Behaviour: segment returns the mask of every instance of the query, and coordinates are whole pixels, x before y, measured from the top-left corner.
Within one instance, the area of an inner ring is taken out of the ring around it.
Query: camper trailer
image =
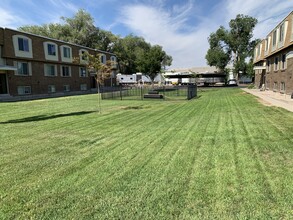
[[[142,73],[138,73],[132,74],[131,75],[118,73],[116,79],[117,79],[117,83],[120,84],[128,85],[135,84],[148,84],[152,83],[152,81],[149,76],[143,75]]]

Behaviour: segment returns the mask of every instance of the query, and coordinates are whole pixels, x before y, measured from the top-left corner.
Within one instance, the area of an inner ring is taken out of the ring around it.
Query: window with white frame
[[[87,57],[88,51],[84,49],[80,49],[79,52],[80,59],[81,63],[84,63],[88,61],[88,55]]]
[[[27,76],[31,75],[30,72],[31,74],[30,67],[30,63],[26,62],[18,61],[17,64],[17,68],[16,75]]]
[[[57,51],[58,45],[56,43],[52,42],[45,42],[43,43],[44,45],[45,59],[48,60],[58,61],[58,49]]]
[[[82,77],[87,77],[87,72],[85,67],[80,67],[79,70],[79,74],[80,72],[79,76]]]
[[[112,68],[117,68],[117,60],[116,56],[111,56],[110,60],[111,58],[111,64]]]
[[[63,47],[63,57],[67,58],[71,58],[71,48],[67,47]]]
[[[57,45],[53,44],[48,43],[47,45],[48,49],[47,47],[48,51],[48,55],[55,56],[56,56],[56,46]]]
[[[106,55],[104,54],[102,54],[100,55],[101,61],[102,64],[106,64]]]
[[[26,95],[31,94],[31,86],[17,86],[17,89],[18,95]]]
[[[70,90],[70,85],[64,85],[63,88],[64,92],[69,92]]]
[[[274,30],[273,34],[273,38],[272,42],[273,46],[275,46],[277,42],[277,30]]]
[[[57,66],[53,64],[44,64],[45,77],[46,76],[57,76]]]
[[[19,51],[24,51],[29,52],[29,40],[26,38],[18,37],[18,47]]]
[[[268,58],[267,63],[267,72],[270,72],[270,60]]]
[[[48,85],[48,93],[55,93],[56,91],[55,85]]]
[[[279,42],[283,42],[284,38],[284,31],[285,27],[284,23],[280,25],[279,36]]]
[[[281,82],[280,85],[280,90],[281,92],[285,92],[285,82]]]
[[[265,41],[265,51],[268,51],[269,42],[268,37]]]
[[[61,61],[64,62],[70,62],[71,64],[72,60],[72,48],[66,45],[62,45],[60,46],[61,56]]]
[[[286,54],[282,54],[282,68],[283,70],[286,69]]]
[[[274,91],[278,90],[278,83],[276,82],[274,82],[273,89]]]
[[[276,56],[274,62],[274,71],[277,71],[278,70],[279,58],[280,57]]]
[[[61,76],[66,77],[70,77],[71,75],[71,68],[68,66],[61,66]]]
[[[86,91],[87,89],[87,84],[81,84],[80,87],[81,92],[82,91]]]
[[[33,58],[32,45],[32,40],[26,36],[22,35],[13,35],[12,37],[14,49],[15,55],[17,57]]]

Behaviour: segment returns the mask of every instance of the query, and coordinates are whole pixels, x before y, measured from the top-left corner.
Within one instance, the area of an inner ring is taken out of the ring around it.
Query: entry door
[[[0,94],[6,94],[8,93],[7,89],[7,85],[6,74],[0,74]]]
[[[91,76],[91,89],[93,89],[97,88],[97,82],[94,76]]]

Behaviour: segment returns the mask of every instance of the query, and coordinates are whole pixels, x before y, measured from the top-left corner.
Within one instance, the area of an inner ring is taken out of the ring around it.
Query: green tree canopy
[[[146,42],[144,38],[132,35],[132,34],[123,38],[114,34],[109,31],[102,30],[94,25],[94,20],[91,15],[84,10],[80,9],[72,18],[61,17],[62,22],[61,24],[55,23],[46,24],[39,26],[34,25],[32,26],[24,26],[19,28],[19,30],[52,38],[101,50],[115,53],[117,57],[118,65],[121,73],[126,74],[131,74],[137,72],[142,72],[151,76],[160,71],[163,67],[172,65],[172,57],[166,54],[162,47],[157,45],[153,46],[149,43]]]
[[[257,23],[257,19],[249,16],[238,14],[236,18],[231,20],[229,24],[230,29],[228,30],[221,26],[215,33],[211,33],[208,39],[210,46],[209,50],[207,51],[206,58],[208,65],[215,66],[222,70],[224,70],[229,63],[233,63],[234,72],[237,73],[241,72],[245,75],[250,73],[252,71],[248,71],[252,64],[246,62],[247,58],[251,58],[253,55],[253,48],[255,47],[257,40],[251,40],[253,36],[253,32],[254,28]]]

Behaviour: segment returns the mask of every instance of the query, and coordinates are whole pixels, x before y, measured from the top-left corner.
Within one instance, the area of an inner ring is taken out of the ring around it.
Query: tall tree
[[[238,74],[241,71],[243,75],[247,75],[247,70],[249,66],[246,62],[247,58],[251,57],[251,51],[253,50],[256,41],[252,41],[254,27],[255,27],[257,23],[257,19],[249,16],[238,14],[236,18],[231,20],[229,24],[230,29],[228,30],[221,26],[215,33],[211,33],[209,39],[208,39],[210,46],[209,50],[207,51],[206,58],[209,65],[217,67],[223,71],[230,61],[233,65],[234,73]]]
[[[114,53],[116,54],[119,68],[121,73],[130,74],[141,71],[150,75],[152,71],[157,72],[158,66],[158,62],[165,66],[170,66],[173,58],[165,53],[160,46],[153,46],[149,43],[146,42],[144,38],[132,35],[132,34],[122,38],[113,34],[111,32],[100,29],[94,25],[94,20],[90,14],[81,9],[71,18],[61,17],[63,24],[47,24],[40,26],[24,26],[19,28],[19,30],[40,35],[73,43]],[[151,58],[152,62],[149,61]]]
[[[165,53],[166,52],[162,50],[162,47],[158,45],[154,45],[148,50],[138,59],[139,61],[137,67],[139,71],[144,73],[149,76],[153,81],[156,76],[162,69],[166,65],[171,64],[172,60],[171,61],[172,58]]]

